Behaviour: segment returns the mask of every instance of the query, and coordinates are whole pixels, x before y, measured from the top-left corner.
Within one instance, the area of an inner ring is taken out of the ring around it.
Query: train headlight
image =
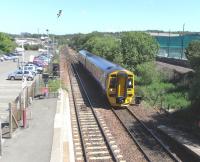
[[[114,91],[112,90],[114,89],[110,88],[110,92]]]

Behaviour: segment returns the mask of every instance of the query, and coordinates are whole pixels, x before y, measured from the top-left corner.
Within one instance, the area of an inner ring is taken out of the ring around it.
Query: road
[[[18,60],[17,62],[9,61],[3,61],[5,62],[0,62],[0,119],[3,123],[4,122],[7,120],[8,114],[8,103],[11,102],[17,97],[21,90],[21,80],[12,81],[10,80],[6,80],[9,73],[17,69],[18,64]],[[26,51],[24,55],[25,61],[29,61],[30,55],[34,55],[35,56],[39,54],[37,51]],[[23,61],[22,60],[22,56],[19,56],[19,62]]]

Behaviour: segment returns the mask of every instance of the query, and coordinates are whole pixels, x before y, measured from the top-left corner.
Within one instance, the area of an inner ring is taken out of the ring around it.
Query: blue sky
[[[200,31],[200,0],[126,0],[2,0],[0,3],[0,32],[4,32],[18,34],[22,32],[38,33],[45,33],[48,28],[50,33],[58,34],[81,33],[88,33],[94,31],[100,31],[111,32],[133,30],[145,30],[154,29],[158,30],[173,31],[182,30],[183,23],[185,23],[185,30],[192,31]],[[63,12],[59,19],[57,19],[57,13],[61,8]]]

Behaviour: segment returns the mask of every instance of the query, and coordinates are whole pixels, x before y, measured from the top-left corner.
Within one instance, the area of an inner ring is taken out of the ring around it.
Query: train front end
[[[127,106],[132,102],[134,95],[134,75],[132,72],[125,70],[117,70],[119,71],[115,71],[109,74],[107,82],[107,96],[109,101],[111,105],[117,107],[122,107]]]

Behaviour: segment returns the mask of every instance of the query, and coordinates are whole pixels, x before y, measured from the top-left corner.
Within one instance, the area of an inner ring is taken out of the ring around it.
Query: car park
[[[25,76],[27,80],[30,81],[34,79],[34,75],[30,72],[32,71],[29,71],[25,70],[23,74],[23,70],[19,69],[20,70],[17,70],[13,72],[8,75],[8,80],[22,80],[24,75],[24,78]]]

